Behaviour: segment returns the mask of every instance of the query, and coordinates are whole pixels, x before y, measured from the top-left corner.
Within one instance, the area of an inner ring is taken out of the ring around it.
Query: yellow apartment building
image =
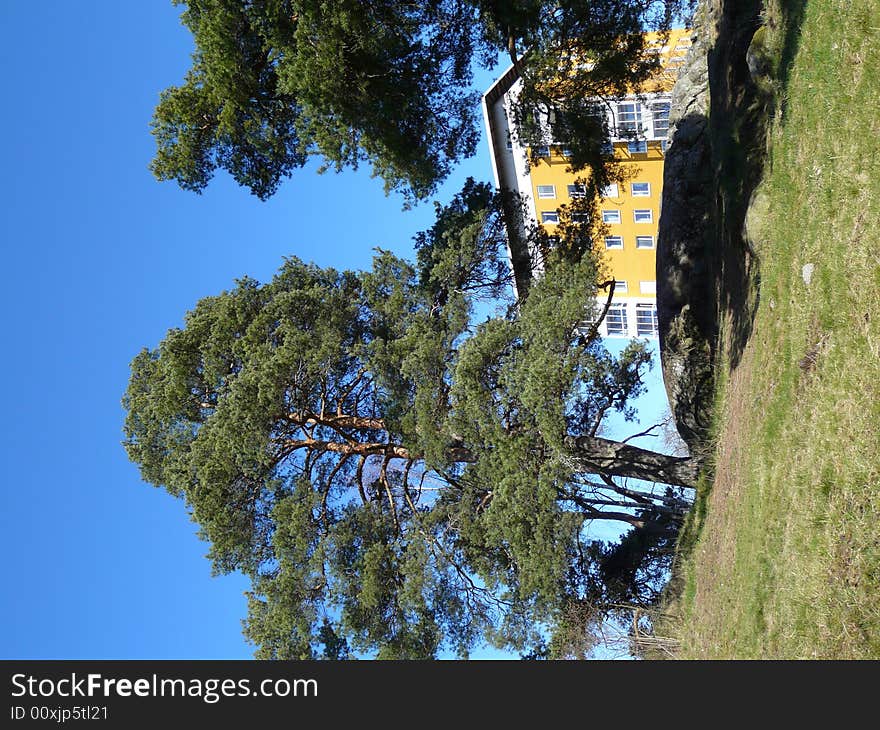
[[[599,331],[605,337],[657,337],[655,262],[671,91],[678,70],[691,43],[689,30],[672,30],[666,38],[650,33],[647,48],[661,57],[661,71],[636,94],[602,101],[612,138],[607,150],[623,168],[624,182],[610,185],[602,194],[598,206],[603,232],[596,244],[608,272],[616,281],[613,303]],[[519,80],[514,68],[508,69],[483,96],[483,108],[496,186],[519,193],[524,201],[526,218],[543,225],[551,235],[559,219],[559,207],[569,206],[585,193],[576,180],[588,173],[569,171],[565,146],[547,139],[547,144],[534,150],[538,162],[528,160],[532,150],[519,144],[510,116],[510,102],[518,92]],[[521,234],[529,220],[523,221],[508,211],[507,220],[510,259],[517,290],[521,292],[531,274],[540,267],[537,256]]]

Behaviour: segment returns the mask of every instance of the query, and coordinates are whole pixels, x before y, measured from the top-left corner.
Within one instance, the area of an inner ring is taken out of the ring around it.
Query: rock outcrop
[[[708,123],[709,99],[707,62],[711,39],[705,7],[701,7],[697,17],[691,47],[672,94],[669,140],[664,166],[664,184],[656,263],[657,299],[662,371],[671,410],[678,431],[693,453],[706,434],[710,419],[709,405],[712,387],[712,343],[716,335],[713,297],[711,292],[709,263],[713,226],[711,212],[715,202]]]
[[[699,5],[694,24],[693,44],[673,91],[669,140],[664,169],[664,184],[657,253],[657,296],[662,370],[670,406],[679,433],[695,456],[703,455],[711,423],[715,374],[721,353],[734,368],[750,334],[757,296],[757,261],[744,235],[744,223],[751,195],[760,180],[766,152],[766,104],[750,73],[746,55],[759,23],[760,3],[731,0],[705,0]]]

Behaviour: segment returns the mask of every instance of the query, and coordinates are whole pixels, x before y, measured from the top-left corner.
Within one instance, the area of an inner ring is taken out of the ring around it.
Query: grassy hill
[[[682,541],[676,578],[680,593],[670,610],[675,618],[657,627],[677,640],[682,658],[880,658],[880,267],[880,119],[876,107],[880,83],[880,5],[874,0],[770,0],[765,10],[765,48],[772,61],[776,101],[771,119],[764,176],[748,212],[748,233],[761,277],[754,282],[757,306],[750,337],[735,366],[718,366],[713,478],[707,480]]]

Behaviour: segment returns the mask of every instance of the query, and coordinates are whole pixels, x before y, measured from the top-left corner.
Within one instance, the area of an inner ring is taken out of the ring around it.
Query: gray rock
[[[731,0],[701,0],[694,25],[693,43],[672,94],[671,123],[664,172],[662,214],[659,223],[656,278],[661,361],[665,385],[675,426],[694,457],[707,455],[715,392],[714,374],[719,367],[736,368],[749,338],[760,292],[759,260],[752,237],[760,237],[765,199],[753,195],[759,186],[766,154],[766,112],[769,98],[754,81],[746,55],[760,23],[760,3],[747,4]],[[725,321],[723,347],[719,340],[720,321]],[[758,42],[751,49],[755,56]]]
[[[813,263],[806,263],[802,268],[802,277],[804,284],[808,287],[810,286],[815,267]]]
[[[678,432],[693,454],[709,427],[711,398],[706,397],[712,386],[712,349],[708,332],[714,331],[714,312],[705,264],[714,196],[710,143],[707,132],[708,90],[708,54],[710,38],[705,6],[698,17],[692,44],[672,93],[669,140],[664,167],[664,183],[656,262],[657,298],[662,370],[671,412]]]

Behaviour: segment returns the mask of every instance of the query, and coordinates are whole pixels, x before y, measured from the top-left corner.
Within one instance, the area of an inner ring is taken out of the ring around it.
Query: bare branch
[[[400,524],[398,518],[391,487],[387,477],[387,472],[388,464],[394,456],[386,455],[380,470],[380,480],[384,487],[389,503],[391,513],[395,526],[397,532],[400,533]]]

